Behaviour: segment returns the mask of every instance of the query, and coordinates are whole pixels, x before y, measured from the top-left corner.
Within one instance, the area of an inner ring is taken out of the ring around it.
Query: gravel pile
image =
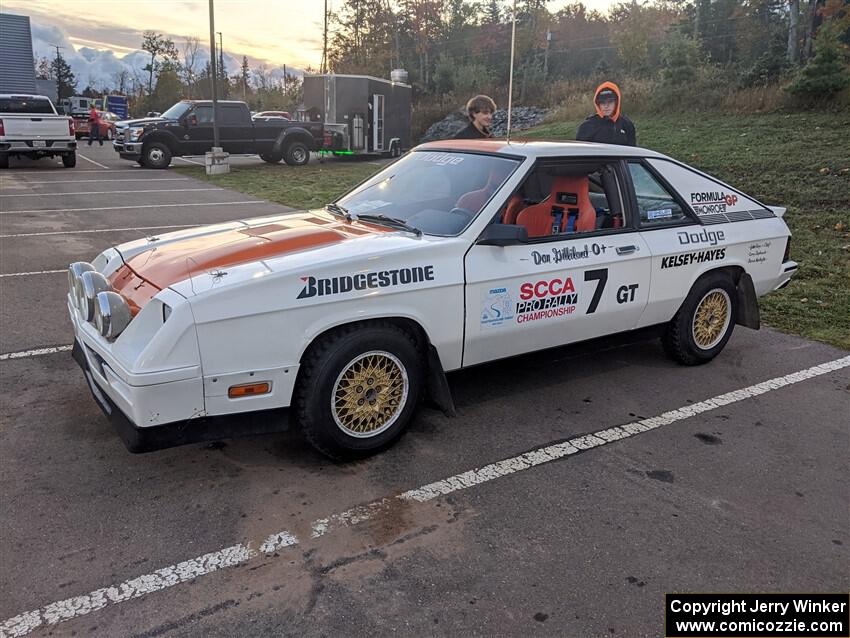
[[[425,142],[452,138],[456,133],[468,124],[468,119],[465,111],[456,111],[450,113],[443,119],[431,125],[419,142]],[[519,130],[531,128],[541,123],[547,115],[547,109],[536,107],[515,107],[512,113],[512,130]],[[507,110],[501,109],[494,112],[492,129],[495,137],[504,137],[506,133],[507,121]]]

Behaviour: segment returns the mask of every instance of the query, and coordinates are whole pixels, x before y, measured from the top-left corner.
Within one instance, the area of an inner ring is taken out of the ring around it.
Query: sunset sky
[[[64,0],[3,0],[2,12],[31,16],[35,56],[51,55],[50,44],[58,44],[72,50],[63,51],[75,69],[96,76],[109,73],[120,65],[119,60],[139,49],[143,30],[153,30],[169,35],[178,45],[188,35],[200,37],[203,43],[209,44],[208,5],[207,0],[146,0],[142,2],[123,0],[87,0],[83,3]],[[322,0],[216,0],[216,30],[223,32],[226,66],[235,67],[245,54],[253,65],[264,63],[275,68],[284,64],[301,69],[309,66],[318,67],[321,57]],[[612,3],[608,0],[585,0],[586,7],[604,10]],[[549,6],[553,11],[566,4],[567,0],[553,0]],[[331,8],[341,5],[341,0],[331,0]]]

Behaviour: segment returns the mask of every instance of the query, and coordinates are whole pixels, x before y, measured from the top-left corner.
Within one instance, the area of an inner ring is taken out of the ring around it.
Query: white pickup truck
[[[0,169],[8,168],[10,156],[36,158],[61,156],[63,164],[67,169],[76,166],[76,142],[74,124],[70,117],[58,115],[51,101],[46,96],[0,94]]]

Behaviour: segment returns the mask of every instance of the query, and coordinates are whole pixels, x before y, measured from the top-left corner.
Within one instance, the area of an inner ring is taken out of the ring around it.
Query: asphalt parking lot
[[[92,399],[69,350],[73,335],[65,306],[68,263],[93,257],[111,244],[187,226],[285,212],[283,207],[165,171],[140,169],[106,147],[82,147],[77,169],[62,169],[59,160],[22,163],[0,174],[0,504],[0,636],[244,636],[248,635],[661,636],[665,592],[823,592],[848,590],[850,454],[850,359],[846,352],[767,329],[755,332],[738,327],[725,351],[709,365],[684,369],[665,358],[657,342],[609,342],[530,355],[449,375],[459,417],[424,408],[401,443],[375,459],[338,465],[318,455],[295,432],[182,447],[144,455],[129,455]]]

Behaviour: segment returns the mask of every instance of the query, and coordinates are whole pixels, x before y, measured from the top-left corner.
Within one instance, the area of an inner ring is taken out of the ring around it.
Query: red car
[[[109,140],[113,139],[115,131],[115,123],[121,119],[119,116],[111,112],[97,111],[99,117],[100,135],[102,139]],[[87,115],[74,115],[76,138],[88,138],[90,131],[90,123]]]

